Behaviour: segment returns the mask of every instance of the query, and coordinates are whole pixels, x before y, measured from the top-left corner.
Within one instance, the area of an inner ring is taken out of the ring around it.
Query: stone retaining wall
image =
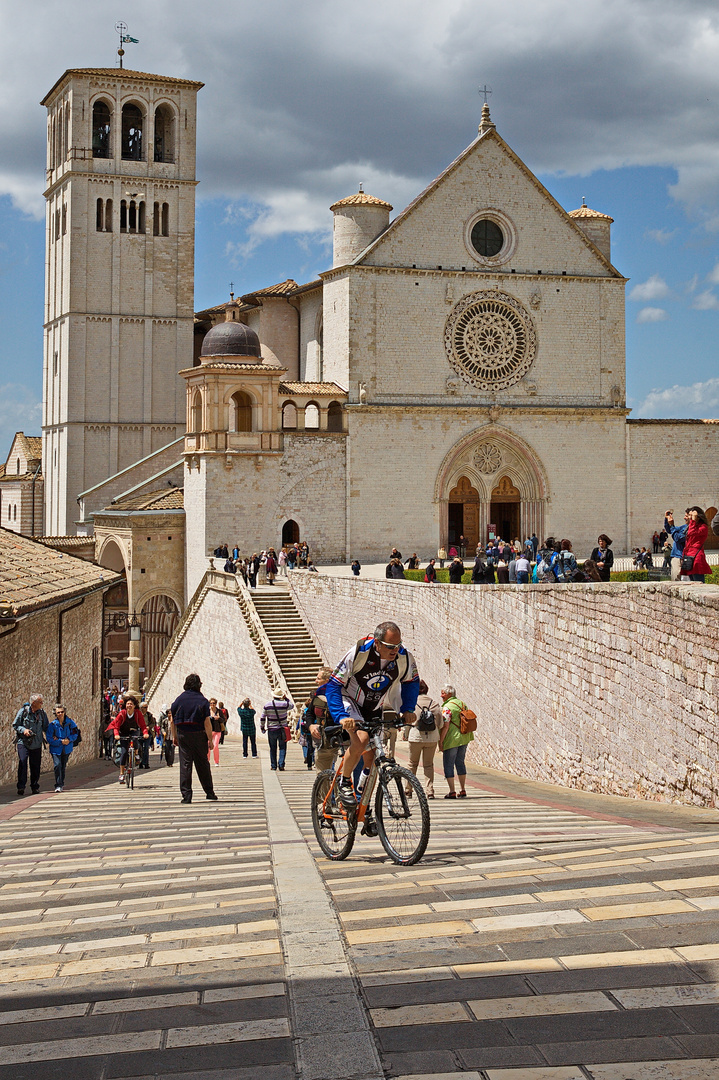
[[[715,805],[717,798],[719,651],[717,643],[719,587],[691,585],[450,586],[338,578],[290,571],[290,587],[298,607],[323,656],[331,662],[384,618],[397,620],[434,697],[448,680],[479,716],[478,734],[470,755],[476,762],[525,777],[592,791],[700,805]]]

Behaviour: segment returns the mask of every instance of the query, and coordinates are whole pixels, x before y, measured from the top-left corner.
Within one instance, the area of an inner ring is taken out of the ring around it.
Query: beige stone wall
[[[478,733],[470,754],[475,762],[525,777],[593,791],[710,806],[719,798],[719,735],[716,718],[719,660],[716,626],[719,609],[719,587],[683,585],[653,587],[640,585],[491,587],[414,585],[335,578],[290,572],[290,588],[322,654],[331,662],[383,619],[395,619],[435,697],[448,678],[478,715]]]
[[[138,495],[172,484],[182,487],[184,463],[182,457],[184,446],[183,440],[179,439],[163,445],[146,458],[135,462],[126,469],[112,475],[85,493],[81,502],[78,517],[87,523],[87,529],[92,530],[92,514],[109,506],[113,499],[132,490]]]
[[[318,563],[343,561],[345,551],[345,467],[346,437],[341,434],[285,434],[283,454],[264,454],[258,467],[255,455],[234,455],[228,469],[225,454],[188,455],[184,491],[187,531],[187,597],[192,595],[208,566],[207,558],[223,540],[231,549],[236,543],[244,557],[272,545],[279,550],[283,523],[291,518],[299,524],[301,539],[306,539]]]
[[[34,485],[31,479],[13,481],[11,472],[0,483],[0,527],[28,536],[43,536],[43,483],[42,476],[37,477]]]
[[[425,560],[436,554],[440,534],[439,507],[435,499],[435,486],[443,461],[465,436],[476,435],[475,444],[489,441],[501,446],[505,434],[519,436],[539,461],[545,475],[550,500],[544,508],[544,534],[570,538],[578,555],[588,556],[600,532],[607,532],[614,541],[617,554],[625,549],[625,507],[626,501],[624,416],[620,411],[580,412],[506,411],[495,424],[488,422],[486,409],[466,408],[443,412],[431,408],[351,406],[348,414],[351,445],[350,524],[350,554],[365,562],[386,558],[394,544],[403,552],[417,551]],[[455,470],[469,475],[483,498],[488,499],[504,471],[517,483],[516,470],[502,466],[494,474],[482,475],[468,467]],[[472,446],[464,456],[471,462]],[[601,454],[602,468],[594,468]]]
[[[683,521],[683,512],[688,506],[698,505],[705,509],[719,506],[719,423],[698,420],[682,421],[628,421],[627,428],[631,507],[630,523],[631,547],[649,544],[654,530],[661,530],[665,511],[672,508],[679,521]]]
[[[48,718],[52,719],[52,708],[59,698],[82,731],[84,741],[71,755],[68,765],[69,775],[74,766],[94,760],[98,754],[101,713],[100,670],[102,635],[102,593],[98,591],[87,596],[78,607],[71,600],[62,616],[62,654],[59,666],[59,625],[61,608],[52,608],[20,619],[14,632],[3,627],[0,636],[0,669],[4,673],[0,685],[0,715],[3,719],[0,735],[0,785],[16,782],[17,754],[12,742],[11,724],[18,710],[33,692],[42,693]],[[52,771],[52,760],[46,749],[43,753],[43,772]],[[40,780],[42,789],[52,788],[51,777]],[[96,662],[93,694],[93,656]]]
[[[159,715],[161,704],[172,702],[182,690],[186,675],[196,671],[203,681],[203,693],[223,701],[230,714],[229,729],[231,734],[239,734],[239,720],[236,710],[242,700],[249,695],[257,712],[256,721],[259,735],[259,720],[263,705],[271,695],[271,689],[236,598],[230,593],[210,588],[184,635],[171,664],[152,692],[148,705],[155,716]]]
[[[300,316],[300,379],[304,381],[321,381],[320,360],[320,348],[318,338],[318,332],[320,328],[322,305],[322,289],[299,296]]]

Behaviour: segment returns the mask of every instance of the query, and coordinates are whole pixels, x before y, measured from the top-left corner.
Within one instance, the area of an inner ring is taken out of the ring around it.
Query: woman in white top
[[[426,786],[427,797],[434,799],[434,758],[437,750],[442,723],[441,705],[429,697],[427,684],[420,679],[420,691],[415,710],[416,722],[404,728],[402,738],[409,741],[409,768],[416,776],[421,757]],[[427,730],[421,722],[424,709],[434,718],[434,728]],[[412,788],[406,789],[408,795],[412,795]]]

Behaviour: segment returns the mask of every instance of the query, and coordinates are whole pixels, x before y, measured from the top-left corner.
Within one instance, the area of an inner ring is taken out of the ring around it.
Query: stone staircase
[[[253,591],[252,600],[281,670],[291,696],[295,703],[303,703],[315,685],[316,674],[323,661],[300,617],[291,595],[286,588],[276,587]]]

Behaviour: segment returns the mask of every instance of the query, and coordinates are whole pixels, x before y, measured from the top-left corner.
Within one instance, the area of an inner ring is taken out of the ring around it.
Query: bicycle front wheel
[[[375,803],[375,813],[379,838],[386,852],[394,862],[400,865],[413,865],[421,859],[426,849],[430,833],[430,814],[427,798],[420,782],[412,772],[400,765],[388,765],[381,768]],[[411,788],[412,796],[407,795],[406,790]]]
[[[125,778],[127,790],[134,789],[134,755],[132,749],[130,749],[126,761],[126,767]]]
[[[356,832],[356,817],[348,818],[347,814],[342,808],[336,789],[332,790],[334,773],[330,770],[318,774],[313,785],[311,806],[313,827],[318,844],[327,858],[334,861],[344,860],[349,854],[354,844]]]

